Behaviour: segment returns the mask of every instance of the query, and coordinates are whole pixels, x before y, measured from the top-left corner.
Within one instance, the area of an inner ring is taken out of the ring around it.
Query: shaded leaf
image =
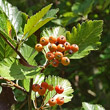
[[[67,38],[70,43],[73,44],[73,43],[78,45],[79,47],[79,51],[74,54],[70,55],[69,58],[72,59],[78,59],[82,58],[87,55],[88,55],[91,50],[95,50],[99,48],[98,47],[101,43],[99,42],[102,30],[103,21],[99,20],[96,20],[92,21],[87,21],[81,24],[82,25],[78,24],[76,29],[76,27],[73,27],[71,34],[68,30],[67,34]]]
[[[49,75],[46,79],[45,81],[49,84],[52,84],[55,88],[56,85],[60,85],[64,88],[64,92],[61,94],[54,95],[56,94],[56,91],[54,90],[49,92],[49,93],[46,98],[45,103],[47,103],[49,99],[55,95],[55,99],[60,96],[60,97],[64,97],[64,102],[66,103],[70,101],[71,101],[71,100],[73,96],[72,92],[73,94],[73,90],[70,83],[67,79],[64,79],[60,77],[55,76],[51,76]]]
[[[22,80],[28,78],[32,78],[37,74],[40,72],[40,68],[39,67],[33,68],[24,66],[21,64],[20,64],[18,60],[10,57],[11,58],[6,58],[2,61],[0,63],[0,75],[5,78],[11,80]]]

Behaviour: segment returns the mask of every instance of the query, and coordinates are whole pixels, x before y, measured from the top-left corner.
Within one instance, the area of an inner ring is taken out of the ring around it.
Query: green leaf
[[[23,44],[20,49],[20,51],[23,56],[27,61],[29,64],[37,66],[35,65],[37,65],[34,59],[35,57],[38,53],[39,52],[35,51],[35,49],[25,44]]]
[[[19,12],[17,8],[13,6],[5,0],[0,0],[0,10],[4,11],[7,16],[14,27],[15,31],[16,29],[16,34],[18,32],[20,27],[22,24],[22,16],[21,18],[22,15],[20,11]]]
[[[87,55],[88,55],[91,50],[95,50],[99,48],[98,47],[101,43],[99,42],[101,34],[101,33],[103,29],[102,30],[103,21],[99,20],[96,20],[92,21],[87,21],[81,24],[82,25],[78,24],[76,29],[76,27],[73,27],[71,34],[68,30],[67,35],[67,37],[68,41],[72,44],[77,44],[79,47],[79,51],[74,54],[70,55],[69,58],[72,59],[78,59],[82,58]]]
[[[67,79],[64,79],[60,77],[55,76],[51,76],[49,75],[46,79],[45,81],[49,84],[52,84],[55,88],[56,85],[60,85],[64,88],[64,92],[61,94],[60,94],[54,95],[57,93],[56,92],[55,90],[49,92],[49,93],[46,98],[45,103],[47,103],[49,99],[53,97],[55,95],[55,96],[55,98],[60,97],[58,96],[63,97],[64,97],[64,102],[66,103],[70,101],[71,101],[71,100],[73,96],[72,92],[73,94],[73,90],[70,83]]]
[[[54,18],[46,18],[46,19],[44,19],[43,22],[42,19],[44,16],[48,11],[51,8],[52,4],[51,4],[45,7],[42,10],[35,14],[35,15],[32,16],[32,17],[30,17],[30,19],[28,19],[27,24],[25,25],[25,27],[24,27],[24,35],[26,35],[26,38],[28,38],[29,36],[32,35],[34,32],[37,31],[39,28],[52,19]],[[27,35],[26,34],[27,34]]]
[[[66,35],[66,31],[65,28],[63,28],[59,26],[58,27],[48,28],[47,28],[44,30],[43,31],[41,34],[41,36],[49,37],[50,36],[59,37],[60,35],[64,35],[65,36]]]
[[[82,105],[84,109],[85,110],[105,110],[101,105],[93,104],[95,105],[91,104],[88,104],[90,103],[83,102]]]
[[[54,17],[59,10],[58,8],[56,9],[52,9],[48,11],[46,15],[45,15],[43,19],[49,18],[50,17]]]
[[[7,79],[12,80],[22,80],[28,78],[32,78],[37,74],[39,73],[41,68],[37,67],[38,68],[33,68],[24,66],[21,64],[20,64],[18,60],[10,57],[11,58],[6,58],[2,61],[0,63],[0,76],[1,76]]]
[[[72,10],[74,14],[79,15],[83,14],[81,15],[87,15],[89,12],[90,14],[90,12],[92,8],[92,6],[94,2],[94,0],[86,0],[82,2],[83,3],[79,2],[81,3],[77,2],[72,6]]]

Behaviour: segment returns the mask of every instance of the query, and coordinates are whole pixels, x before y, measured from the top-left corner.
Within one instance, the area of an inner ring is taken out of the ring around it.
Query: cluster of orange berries
[[[32,86],[32,90],[35,92],[39,92],[37,93],[42,96],[46,93],[47,88],[49,92],[50,91],[53,91],[54,89],[53,85],[50,85],[46,82],[42,82],[41,85],[37,84],[33,84]],[[57,104],[59,105],[63,105],[64,103],[64,97],[58,97],[55,99],[54,97],[50,99],[49,100],[48,102],[50,106],[53,106]],[[56,85],[55,88],[56,93],[58,94],[62,94],[64,92],[64,88],[62,86],[58,85]]]
[[[46,53],[46,58],[50,61],[51,61],[52,66],[56,67],[58,66],[60,62],[65,66],[68,66],[66,65],[70,64],[70,59],[64,55],[68,54],[67,53],[71,54],[76,52],[80,49],[79,48],[77,44],[74,44],[70,45],[70,43],[66,41],[66,37],[62,35],[57,38],[52,36],[48,37],[50,38],[46,37],[41,37],[40,42],[40,43],[35,45],[35,49],[38,51],[42,51],[43,50],[43,46],[46,46],[48,43],[48,48],[50,51]]]

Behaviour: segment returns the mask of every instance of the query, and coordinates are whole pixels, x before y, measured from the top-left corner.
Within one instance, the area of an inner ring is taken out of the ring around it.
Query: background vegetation
[[[71,60],[71,65],[66,68],[65,67],[61,65],[57,68],[52,68],[54,67],[50,66],[45,70],[45,74],[47,75],[51,73],[51,74],[58,75],[64,78],[67,78],[72,84],[72,86],[74,90],[74,96],[71,102],[67,103],[62,106],[63,110],[80,110],[81,106],[82,106],[82,102],[87,102],[95,104],[101,104],[106,110],[110,110],[110,60],[110,27],[109,23],[110,19],[110,0],[18,0],[8,0],[8,2],[15,6],[17,6],[19,10],[25,12],[30,16],[34,14],[38,11],[43,7],[51,3],[53,3],[53,7],[51,8],[55,9],[58,8],[59,10],[56,19],[53,20],[47,24],[40,30],[39,31],[43,30],[46,26],[51,26],[49,27],[56,26],[61,26],[66,28],[71,31],[72,27],[77,25],[77,23],[81,23],[89,19],[90,20],[103,20],[104,22],[103,32],[101,40],[102,43],[99,50],[95,51],[96,52],[92,51],[88,56],[79,60]],[[25,97],[21,96],[21,94],[23,95],[19,90],[15,90],[15,93],[17,97],[18,103],[15,108],[19,107],[22,102],[25,98]],[[44,61],[42,60],[39,61],[39,57],[42,54],[38,55],[36,59],[39,63],[40,64]],[[22,109],[25,110],[25,108]]]

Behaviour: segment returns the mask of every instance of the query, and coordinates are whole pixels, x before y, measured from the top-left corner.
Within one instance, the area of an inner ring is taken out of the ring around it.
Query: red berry
[[[56,87],[55,85],[55,89],[58,94],[60,94],[64,92],[64,88],[61,86],[57,85]]]
[[[60,62],[56,59],[55,58],[52,62],[52,66],[54,67],[58,67],[59,63]]]
[[[63,44],[59,44],[57,47],[57,49],[60,53],[61,52],[65,51],[65,46]]]
[[[63,56],[64,55],[60,52],[56,52],[55,54],[55,58],[59,60],[61,60]]]
[[[48,90],[51,91],[54,89],[53,85],[48,85]]]
[[[58,105],[63,105],[64,103],[64,97],[58,97],[56,100]]]
[[[78,45],[76,44],[72,44],[70,48],[74,53],[78,51],[79,49]]]
[[[52,36],[49,37],[49,42],[52,43],[53,43],[57,42],[57,38],[56,38]]]
[[[70,63],[70,59],[68,57],[64,57],[61,59],[61,63],[65,66],[69,65]]]
[[[49,42],[49,41],[48,37],[41,37],[40,42],[41,45],[46,46]]]
[[[39,95],[43,96],[45,94],[46,90],[44,87],[40,87],[38,90]]]
[[[55,52],[57,50],[57,46],[54,44],[49,44],[49,46],[48,47],[51,52]]]
[[[41,85],[42,88],[43,86],[46,90],[48,87],[48,83],[46,82],[42,82]]]
[[[66,37],[65,37],[62,35],[58,37],[57,40],[59,43],[60,44],[64,44],[66,41]]]
[[[47,54],[46,52],[46,57],[49,61],[50,60],[54,59],[54,54],[52,52],[48,52]]]
[[[37,44],[36,43],[35,48],[38,52],[42,51],[43,47],[41,44]]]
[[[40,85],[38,84],[33,84],[32,86],[32,90],[35,92],[37,92],[40,87]]]
[[[51,100],[50,98],[48,102],[50,106],[55,106],[57,102],[54,98],[51,98]]]
[[[64,44],[65,48],[65,50],[69,50],[70,48],[70,43],[69,42],[65,42]]]

